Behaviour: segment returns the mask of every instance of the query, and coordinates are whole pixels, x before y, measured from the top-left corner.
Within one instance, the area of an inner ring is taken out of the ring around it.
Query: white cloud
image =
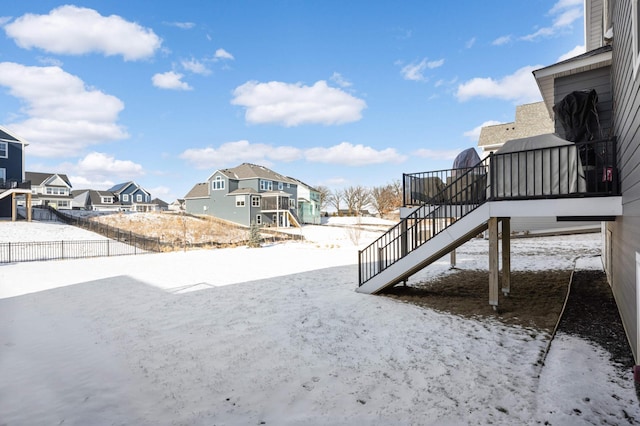
[[[434,160],[454,160],[458,154],[462,151],[462,149],[446,150],[418,149],[412,153],[412,155],[423,158],[426,158]]]
[[[331,82],[332,81],[341,87],[345,88],[353,86],[352,85],[352,83],[345,79],[340,73],[336,72],[334,72],[330,78]]]
[[[302,158],[303,154],[301,150],[297,148],[289,146],[275,146],[266,144],[254,143],[253,144],[246,140],[230,142],[222,144],[217,148],[209,147],[201,149],[188,149],[181,153],[179,157],[185,160],[198,169],[205,169],[228,166],[236,163],[249,162],[262,164],[269,167],[275,161],[290,162]]]
[[[192,90],[192,87],[187,83],[181,80],[185,75],[171,71],[168,72],[155,74],[152,78],[152,82],[154,86],[162,89],[181,90]]]
[[[522,40],[533,41],[540,38],[552,36],[563,30],[571,27],[575,21],[580,19],[583,15],[583,0],[560,0],[549,10],[549,15],[553,17],[553,21],[551,26],[543,27],[532,33],[521,37]]]
[[[218,49],[217,49],[214,55],[214,60],[233,60],[235,59],[233,55],[226,51],[225,49],[220,48]]]
[[[171,202],[172,199],[175,198],[171,189],[165,186],[156,186],[158,187],[147,188],[151,194],[153,198],[159,198],[166,202]]]
[[[472,48],[476,41],[477,40],[476,37],[472,37],[472,38],[468,40],[465,44],[465,47],[468,49]]]
[[[559,62],[572,58],[581,54],[585,53],[586,49],[584,45],[578,45],[568,52],[562,55],[558,58],[557,62]]]
[[[494,45],[498,46],[510,43],[512,39],[512,36],[510,35],[506,35],[496,38],[492,43],[492,45]]]
[[[184,60],[180,63],[184,69],[195,74],[206,75],[211,74],[211,71],[201,62],[193,58],[189,60]]]
[[[99,52],[107,56],[122,55],[125,60],[136,60],[151,57],[161,45],[162,41],[151,29],[145,28],[136,23],[129,22],[116,15],[106,17],[101,15],[93,9],[83,8],[71,5],[64,5],[50,11],[48,15],[25,14],[4,27],[6,34],[15,41],[18,46],[26,49],[37,48],[53,53],[60,54],[79,55],[95,52]]]
[[[11,21],[12,18],[10,17],[0,16],[0,26],[2,26],[6,24],[7,22]]]
[[[75,189],[87,188],[96,189],[106,189],[114,185],[114,182],[122,182],[135,179],[145,174],[141,165],[128,160],[119,160],[112,156],[104,153],[96,152],[92,152],[80,159],[75,163],[69,163],[62,166],[67,172]]]
[[[82,80],[76,76],[67,73],[58,67],[29,67],[9,62],[2,62],[0,66],[0,85],[8,88],[11,95],[21,100],[24,106],[21,110],[22,116],[26,115],[27,119],[7,124],[10,128],[30,142],[29,154],[34,156],[55,157],[73,156],[86,147],[107,141],[127,138],[128,134],[117,122],[118,115],[124,108],[124,104],[117,98],[92,88],[87,88]]]
[[[456,94],[458,100],[463,102],[475,97],[494,98],[513,101],[519,103],[527,103],[541,100],[539,89],[531,72],[542,67],[540,64],[534,66],[527,66],[519,69],[514,73],[497,80],[490,78],[474,78],[459,85]]]
[[[246,140],[223,143],[218,147],[197,148],[187,149],[178,156],[198,169],[206,169],[226,167],[244,162],[250,162],[270,166],[275,162],[290,162],[298,160],[305,160],[309,162],[335,164],[349,166],[359,166],[386,163],[400,163],[406,160],[406,156],[401,155],[391,148],[379,150],[363,145],[354,145],[346,142],[330,147],[316,147],[303,150],[290,146],[276,146],[268,144],[252,143]]]
[[[189,22],[170,22],[165,24],[176,27],[182,29],[191,29],[195,27],[196,25],[195,23]]]
[[[311,162],[328,163],[349,166],[360,166],[385,163],[400,163],[406,160],[406,156],[398,154],[395,149],[389,148],[379,151],[367,146],[361,144],[355,145],[347,142],[343,142],[339,144],[328,148],[320,147],[312,148],[305,150],[305,158]]]
[[[464,136],[475,141],[479,139],[480,134],[483,127],[501,124],[503,124],[502,122],[493,120],[489,120],[484,122],[478,126],[471,130],[467,131],[463,133]]]
[[[401,69],[401,73],[404,79],[414,81],[425,81],[428,79],[424,76],[424,72],[428,69],[432,69],[440,67],[444,64],[444,59],[433,61],[427,61],[427,58],[424,59],[418,63],[413,62],[405,66]]]
[[[555,14],[565,9],[575,7],[582,7],[583,5],[584,0],[561,0],[557,1],[549,12],[551,14]]]
[[[260,83],[256,81],[250,81],[234,89],[232,103],[246,108],[245,116],[246,122],[254,124],[275,123],[290,127],[305,124],[315,124],[334,125],[352,122],[360,120],[362,116],[362,110],[367,107],[365,102],[337,88],[329,87],[325,81],[319,81],[311,86],[305,86],[300,83],[292,84],[274,81],[266,83]]]

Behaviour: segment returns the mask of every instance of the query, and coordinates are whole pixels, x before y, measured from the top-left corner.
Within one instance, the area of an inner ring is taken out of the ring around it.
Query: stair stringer
[[[413,251],[408,254],[376,275],[355,290],[359,293],[375,294],[402,281],[431,264],[488,228],[488,220],[490,216],[490,208],[489,203],[485,203],[457,221]]]

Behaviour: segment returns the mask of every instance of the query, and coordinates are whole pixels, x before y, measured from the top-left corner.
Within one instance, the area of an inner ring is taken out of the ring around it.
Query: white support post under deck
[[[489,243],[489,304],[493,306],[495,310],[498,305],[499,281],[499,268],[498,225],[498,217],[490,217],[488,221]]]
[[[510,292],[510,280],[511,276],[510,253],[510,218],[501,218],[502,228],[502,292],[506,297]]]

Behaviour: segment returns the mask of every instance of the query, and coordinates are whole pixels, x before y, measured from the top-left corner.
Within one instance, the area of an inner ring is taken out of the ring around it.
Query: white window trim
[[[284,183],[282,182],[278,182],[278,190],[283,190],[284,188]]]
[[[214,180],[212,180],[211,187],[211,189],[215,191],[220,190],[224,190],[225,188],[225,180],[220,176],[216,176]]]
[[[256,225],[262,225],[262,216],[261,214],[257,214],[256,217]]]
[[[235,201],[236,207],[245,207],[246,205],[245,195],[237,195]]]
[[[5,154],[4,155],[0,155],[0,158],[8,158],[8,151],[9,145],[8,147],[8,142],[0,142],[0,146],[4,146],[4,149],[0,151],[4,151]]]
[[[124,202],[128,202],[129,200],[129,194],[123,194],[122,197],[122,201]]]
[[[258,196],[252,196],[251,199],[251,206],[254,207],[260,207],[260,197]]]
[[[6,168],[0,168],[0,182],[5,182],[6,180]]]
[[[632,12],[631,20],[632,22],[632,54],[633,78],[636,79],[638,75],[638,73],[640,66],[640,27],[639,29],[640,22],[638,22],[640,18],[638,15],[639,11],[638,9],[640,0],[631,0]]]
[[[141,202],[143,201],[142,194],[137,194],[136,197],[136,202]]]

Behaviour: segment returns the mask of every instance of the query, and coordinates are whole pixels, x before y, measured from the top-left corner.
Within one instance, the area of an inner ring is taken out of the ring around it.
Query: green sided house
[[[239,224],[247,227],[254,223],[261,226],[282,227],[300,226],[301,222],[298,214],[299,182],[262,166],[249,163],[244,163],[234,168],[217,170],[209,176],[206,182],[196,184],[184,197],[186,213],[200,215],[204,214]]]

